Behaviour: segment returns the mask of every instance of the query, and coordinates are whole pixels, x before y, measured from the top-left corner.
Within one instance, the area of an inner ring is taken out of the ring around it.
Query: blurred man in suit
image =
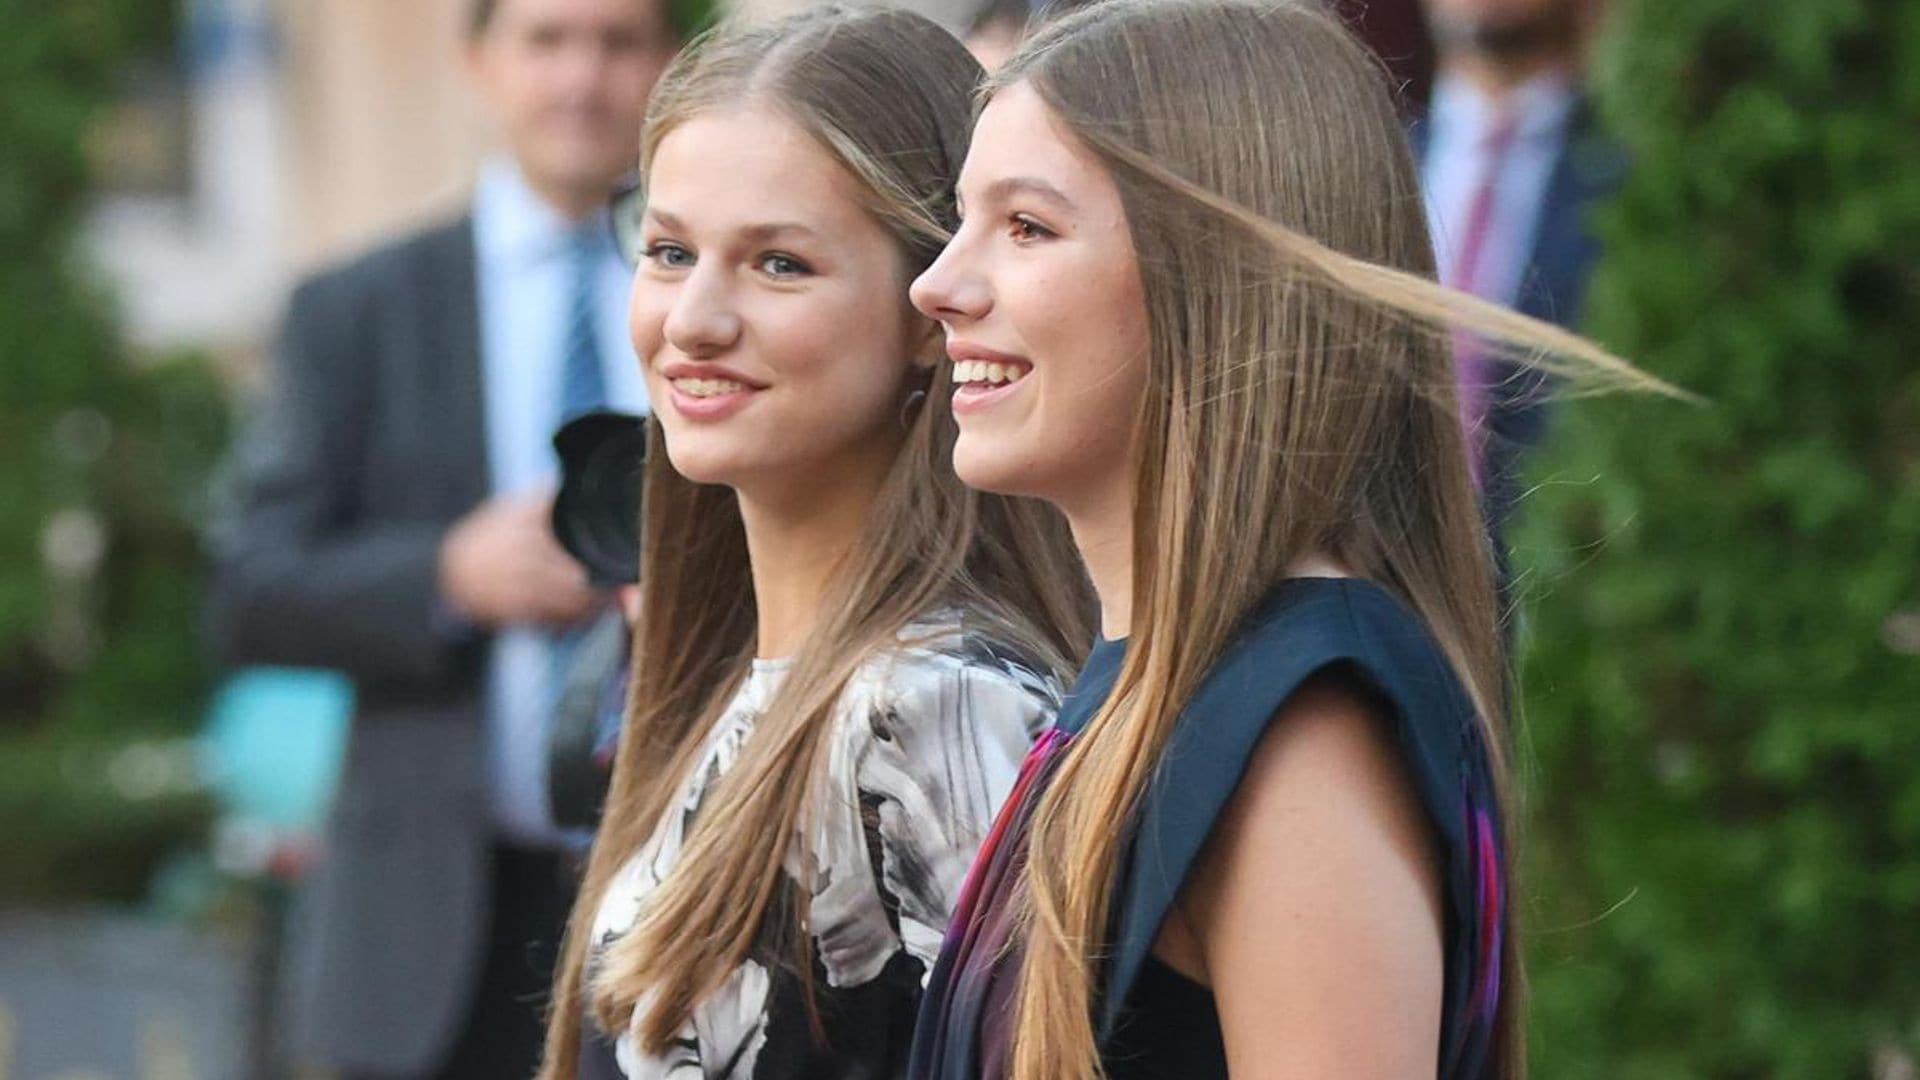
[[[1438,72],[1429,114],[1413,128],[1442,282],[1564,326],[1578,326],[1588,273],[1598,251],[1585,219],[1590,208],[1613,191],[1625,172],[1619,152],[1598,132],[1581,87],[1584,51],[1600,13],[1600,0],[1425,0],[1429,25],[1438,48]],[[1462,412],[1504,583],[1507,576],[1502,534],[1519,498],[1525,454],[1542,440],[1549,419],[1544,380],[1491,356],[1474,342],[1462,340],[1456,348]]]
[[[642,412],[646,393],[624,329],[628,277],[604,212],[616,180],[634,164],[646,96],[676,43],[665,0],[475,0],[465,52],[473,83],[503,135],[506,154],[483,167],[468,213],[305,281],[290,300],[268,402],[240,452],[236,511],[216,535],[208,628],[218,653],[232,663],[327,667],[347,673],[357,688],[356,716],[323,858],[296,905],[291,931],[290,1025],[299,1055],[354,1077],[527,1077],[536,1064],[548,970],[572,893],[561,832],[552,824],[546,790],[546,726],[575,629],[605,604],[551,537],[547,521],[557,464],[549,440],[565,417],[602,406]]]

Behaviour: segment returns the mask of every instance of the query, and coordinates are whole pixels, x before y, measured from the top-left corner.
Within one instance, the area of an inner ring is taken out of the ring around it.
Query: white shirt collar
[[[1576,86],[1563,71],[1547,71],[1532,77],[1513,89],[1503,107],[1516,117],[1515,137],[1524,140],[1557,134],[1564,128],[1577,96]],[[1432,99],[1431,115],[1437,132],[1444,131],[1451,138],[1477,138],[1491,131],[1502,108],[1470,81],[1456,74],[1442,74],[1436,82]]]
[[[509,158],[498,157],[488,160],[481,169],[475,193],[476,242],[482,258],[532,262],[569,251],[580,229],[589,227],[609,228],[606,211],[597,211],[588,221],[572,222],[535,192],[516,163]],[[612,239],[608,233],[606,242],[611,249]]]

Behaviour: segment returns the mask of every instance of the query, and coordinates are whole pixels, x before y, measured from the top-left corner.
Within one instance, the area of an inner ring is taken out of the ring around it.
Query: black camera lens
[[[637,583],[639,576],[640,536],[639,522],[648,424],[644,416],[608,411],[587,413],[565,424],[553,438],[561,460],[562,482],[552,512],[552,529],[560,545],[587,569],[591,584],[604,588]]]

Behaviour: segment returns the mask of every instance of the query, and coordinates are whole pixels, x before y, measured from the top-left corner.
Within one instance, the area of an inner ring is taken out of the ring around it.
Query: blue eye
[[[776,277],[792,277],[801,276],[811,273],[810,267],[799,260],[783,254],[768,254],[761,259],[759,266],[763,272]]]
[[[661,267],[671,269],[680,269],[690,267],[693,263],[693,254],[679,245],[667,242],[660,242],[647,246],[643,251],[643,256]]]

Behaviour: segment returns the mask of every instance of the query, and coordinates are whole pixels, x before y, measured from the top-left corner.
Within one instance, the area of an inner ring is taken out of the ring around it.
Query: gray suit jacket
[[[216,531],[207,629],[216,652],[228,663],[324,667],[346,672],[357,688],[356,715],[323,858],[294,908],[288,969],[293,1044],[305,1056],[342,1070],[408,1074],[433,1069],[453,1043],[480,973],[487,920],[490,828],[482,747],[486,640],[449,634],[436,618],[438,547],[449,525],[487,496],[488,487],[472,226],[465,218],[400,240],[299,286],[289,306],[269,397],[239,453],[237,501]]]

